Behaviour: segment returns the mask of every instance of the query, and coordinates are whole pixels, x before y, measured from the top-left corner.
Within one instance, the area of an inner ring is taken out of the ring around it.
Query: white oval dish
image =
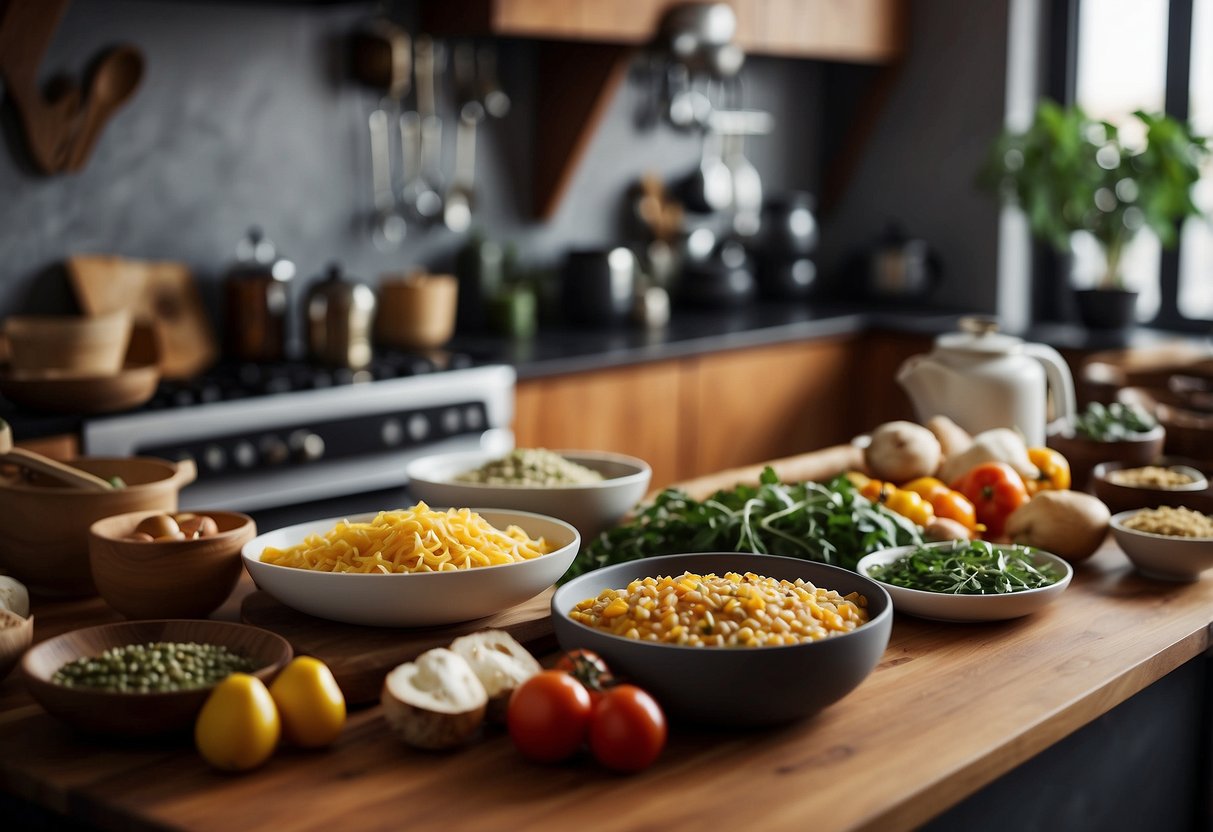
[[[434,626],[486,617],[528,600],[557,582],[578,554],[581,539],[576,529],[564,521],[534,513],[491,509],[472,509],[497,529],[516,524],[532,538],[543,537],[556,548],[549,554],[526,561],[463,570],[423,573],[375,574],[321,572],[260,562],[261,554],[266,547],[285,548],[301,542],[308,534],[325,534],[343,519],[353,523],[373,520],[375,513],[310,521],[259,535],[241,549],[245,567],[257,586],[288,607],[313,616],[352,624],[389,627]]]
[[[651,478],[651,467],[641,459],[611,452],[559,450],[554,452],[570,461],[601,473],[605,479],[598,482],[574,485],[542,486],[507,486],[479,483],[457,482],[453,478],[503,456],[479,451],[456,452],[423,457],[412,461],[406,467],[409,491],[415,498],[436,506],[454,506],[475,505],[534,512],[559,518],[575,526],[585,540],[590,540],[616,523],[644,497]]]
[[[1073,576],[1073,569],[1068,562],[1051,553],[1034,549],[1037,564],[1052,564],[1064,570],[1064,575],[1059,581],[1049,586],[1006,594],[968,595],[934,592],[897,586],[880,580],[870,574],[871,567],[891,563],[918,548],[912,545],[877,551],[862,558],[855,567],[858,573],[879,583],[891,595],[895,611],[937,621],[968,623],[1012,619],[1031,614],[1052,602],[1067,588]],[[954,545],[954,540],[924,545],[934,548]]]

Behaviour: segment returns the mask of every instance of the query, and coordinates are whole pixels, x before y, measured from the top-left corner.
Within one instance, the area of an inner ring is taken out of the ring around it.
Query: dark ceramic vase
[[[1138,293],[1133,291],[1105,289],[1089,289],[1075,292],[1080,320],[1088,329],[1109,330],[1127,329],[1135,324],[1135,312]]]

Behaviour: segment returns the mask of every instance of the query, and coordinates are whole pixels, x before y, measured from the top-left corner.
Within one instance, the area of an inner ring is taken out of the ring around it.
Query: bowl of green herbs
[[[855,571],[880,583],[892,597],[895,611],[933,620],[953,622],[974,622],[1004,620],[1032,614],[1057,599],[1070,583],[1073,574],[1072,567],[1058,556],[1032,547],[975,540],[957,540],[888,549],[872,553],[859,561]]]
[[[1074,489],[1085,488],[1096,465],[1106,462],[1119,462],[1131,467],[1152,464],[1163,451],[1166,435],[1164,427],[1148,412],[1138,406],[1115,402],[1107,405],[1092,401],[1085,410],[1067,423],[1060,421],[1047,437],[1047,445],[1065,456],[1070,465]]]

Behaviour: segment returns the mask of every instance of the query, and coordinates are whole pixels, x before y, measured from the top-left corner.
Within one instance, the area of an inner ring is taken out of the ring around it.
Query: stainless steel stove
[[[365,371],[327,370],[301,363],[224,365],[197,380],[163,384],[154,399],[140,411],[85,420],[82,430],[83,451],[90,456],[149,455],[172,459],[194,458],[199,479],[181,493],[182,508],[255,509],[406,485],[405,465],[415,457],[446,451],[482,449],[501,454],[513,447],[512,421],[515,371],[506,365],[476,365],[468,355],[446,354],[434,358],[400,353],[381,356]]]

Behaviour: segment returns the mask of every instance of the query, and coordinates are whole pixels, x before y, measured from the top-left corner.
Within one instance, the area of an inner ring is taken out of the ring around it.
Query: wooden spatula
[[[0,464],[11,464],[29,470],[36,471],[70,486],[96,491],[113,490],[114,486],[108,481],[60,462],[27,450],[13,447],[11,427],[4,421],[0,419]]]

